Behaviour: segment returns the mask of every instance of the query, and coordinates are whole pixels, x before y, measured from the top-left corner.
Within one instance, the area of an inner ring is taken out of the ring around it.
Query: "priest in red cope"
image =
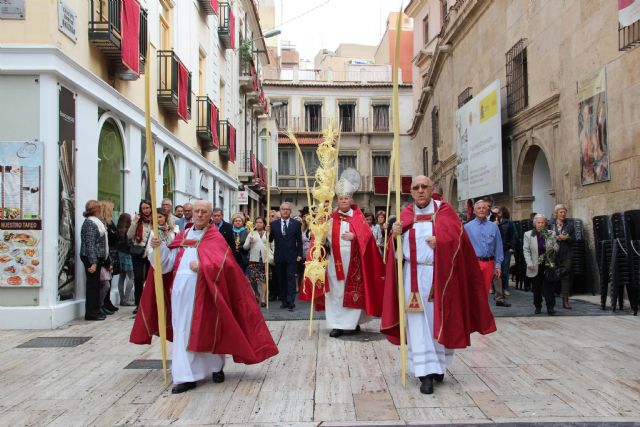
[[[433,381],[442,382],[446,371],[453,360],[454,349],[464,348],[470,345],[470,333],[475,332],[486,334],[496,331],[495,323],[489,307],[482,276],[477,263],[474,250],[454,209],[448,203],[432,198],[433,184],[428,177],[420,175],[412,179],[411,192],[414,202],[401,211],[400,221],[392,225],[393,242],[388,251],[383,315],[381,321],[381,330],[393,344],[399,344],[399,314],[395,252],[393,246],[395,236],[402,235],[403,272],[407,333],[408,361],[409,369],[421,382],[420,391],[425,394],[433,394]]]
[[[316,288],[316,298],[315,305],[317,310],[326,310],[326,326],[331,329],[330,336],[336,338],[344,334],[356,333],[361,330],[359,325],[370,316],[380,317],[382,312],[382,298],[384,290],[384,264],[371,230],[362,212],[353,202],[352,194],[359,188],[360,174],[351,168],[344,171],[336,186],[338,209],[333,212],[329,220],[330,233],[325,243],[328,253],[327,277],[324,293]],[[305,290],[302,295],[301,299],[310,299],[311,289],[309,281],[305,279]]]
[[[224,382],[225,354],[232,355],[235,362],[249,364],[258,363],[277,354],[278,350],[271,336],[247,279],[235,259],[225,239],[211,222],[213,209],[209,202],[200,200],[193,204],[193,226],[181,231],[171,244],[167,246],[158,239],[151,239],[151,248],[160,251],[166,304],[171,309],[167,311],[167,339],[172,340],[172,376],[174,384],[172,394],[181,393],[196,387],[196,382],[212,374],[213,383]],[[152,335],[159,335],[155,289],[153,285],[153,271],[150,271],[129,341],[138,344],[150,344]]]

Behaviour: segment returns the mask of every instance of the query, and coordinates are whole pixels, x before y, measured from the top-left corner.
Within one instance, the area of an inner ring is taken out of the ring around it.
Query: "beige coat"
[[[534,278],[538,273],[539,258],[538,249],[537,238],[533,237],[532,236],[533,229],[524,233],[523,253],[527,266],[526,273],[527,277]],[[550,239],[545,242],[545,246],[548,247],[554,246],[557,251],[557,243],[555,239],[555,232],[551,231],[552,239]],[[534,268],[530,270],[529,266],[533,266]]]

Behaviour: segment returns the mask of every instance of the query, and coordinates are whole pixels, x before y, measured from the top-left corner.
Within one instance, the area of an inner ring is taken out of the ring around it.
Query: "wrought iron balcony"
[[[219,133],[218,133],[220,141],[219,151],[220,155],[226,158],[231,162],[235,162],[236,158],[236,131],[234,127],[230,124],[228,120],[220,120],[219,123]]]
[[[257,98],[259,94],[260,84],[255,65],[254,61],[249,59],[240,59],[240,69],[239,84],[241,93],[248,93],[253,98]]]
[[[178,75],[179,65],[183,64],[173,50],[158,50],[158,85],[157,96],[158,104],[170,112],[177,113],[179,101]],[[188,72],[187,86],[186,90],[187,104],[187,114],[189,118],[191,114],[191,73]]]
[[[135,80],[139,77],[129,70],[122,62],[121,43],[122,39],[121,14],[121,0],[90,0],[90,19],[88,29],[88,35],[89,41],[95,45],[108,59],[110,66],[110,73],[123,80]],[[139,73],[143,75],[146,58],[148,36],[147,29],[147,11],[141,8],[140,13],[139,42]]]
[[[217,149],[219,144],[219,137],[217,132],[218,122],[217,118],[218,116],[217,108],[208,96],[196,96],[197,112],[196,134],[200,142],[202,150],[207,151],[213,151]],[[214,137],[213,130],[216,129],[216,133]]]
[[[219,11],[218,15],[219,19],[218,32],[219,37],[222,47],[226,49],[233,49],[232,27],[231,20],[233,17],[230,4],[224,0],[219,3]]]
[[[213,15],[217,14],[217,10],[213,7],[219,2],[216,0],[198,0],[198,2],[200,6],[204,13],[208,15]]]

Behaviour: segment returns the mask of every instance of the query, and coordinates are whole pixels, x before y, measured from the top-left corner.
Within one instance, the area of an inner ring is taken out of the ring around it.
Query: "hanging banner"
[[[607,131],[606,75],[604,68],[588,78],[578,82],[577,86],[579,103],[578,110],[578,136],[580,145],[581,183],[586,185],[610,180],[610,164]]]
[[[625,27],[631,25],[640,19],[640,0],[618,0],[618,17],[620,26]]]
[[[58,257],[58,294],[60,301],[75,298],[75,179],[74,175],[75,167],[75,98],[73,92],[64,87],[60,87],[59,98],[59,136],[58,140],[59,148],[59,214]]]
[[[38,142],[1,142],[0,147],[0,189],[1,193],[0,220],[0,287],[41,287],[42,275],[42,203],[41,192],[42,186],[43,144]]]
[[[458,158],[457,163],[458,200],[464,200],[503,192],[502,153],[501,118],[500,91],[500,81],[496,80],[477,95],[456,111],[454,137],[456,141]]]

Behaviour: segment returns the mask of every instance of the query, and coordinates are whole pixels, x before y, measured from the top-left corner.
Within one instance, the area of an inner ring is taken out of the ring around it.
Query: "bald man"
[[[399,220],[394,223],[392,230],[393,246],[396,236],[401,236],[402,254],[404,260],[403,271],[407,334],[408,362],[409,368],[420,381],[420,392],[430,395],[434,390],[434,381],[442,383],[447,369],[452,363],[455,348],[464,348],[470,344],[470,333],[477,331],[484,334],[495,331],[495,323],[489,309],[481,275],[473,249],[455,210],[448,203],[432,198],[433,184],[430,178],[420,174],[412,180],[411,189],[413,203],[403,209]],[[393,344],[400,344],[397,280],[395,251],[391,245],[388,253],[383,313],[381,321],[381,330]]]
[[[151,239],[152,251],[160,251],[166,303],[171,307],[170,316],[167,320],[167,337],[173,341],[172,352],[172,374],[174,386],[171,392],[175,394],[185,392],[196,387],[196,382],[212,374],[213,383],[224,382],[225,353],[233,355],[236,362],[247,363],[258,363],[278,353],[277,349],[258,306],[247,278],[234,259],[230,248],[216,226],[211,224],[213,209],[208,201],[197,201],[193,206],[193,226],[182,231],[168,246],[157,238]],[[135,344],[150,344],[152,334],[158,334],[157,308],[152,273],[150,273],[142,298],[130,339]],[[148,257],[153,260],[153,253]]]

